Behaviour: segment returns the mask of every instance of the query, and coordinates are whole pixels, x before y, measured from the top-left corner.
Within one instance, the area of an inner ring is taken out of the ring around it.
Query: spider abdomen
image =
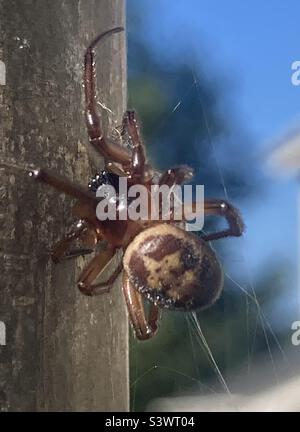
[[[171,224],[160,224],[147,229],[139,234],[128,247],[123,258],[125,271],[134,287],[150,301],[164,308],[182,310],[191,310],[202,309],[209,306],[215,302],[221,293],[223,285],[223,274],[221,266],[214,252],[204,240]]]

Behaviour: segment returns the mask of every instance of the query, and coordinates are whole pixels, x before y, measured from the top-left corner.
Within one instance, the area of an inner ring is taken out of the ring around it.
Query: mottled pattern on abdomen
[[[138,291],[151,301],[161,307],[188,311],[208,307],[219,297],[223,286],[223,272],[214,252],[205,241],[191,233],[182,230],[173,225],[167,224],[158,224],[140,233],[127,248],[123,259],[124,267],[130,281]]]

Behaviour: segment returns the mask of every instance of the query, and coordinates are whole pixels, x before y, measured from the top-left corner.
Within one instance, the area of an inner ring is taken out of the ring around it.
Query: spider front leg
[[[116,27],[101,34],[95,39],[94,39],[87,49],[84,58],[84,82],[86,106],[85,110],[86,116],[86,121],[88,132],[90,142],[103,157],[106,162],[110,160],[123,165],[128,165],[130,162],[130,153],[123,147],[108,142],[104,136],[99,116],[97,112],[96,103],[96,82],[95,59],[95,54],[94,49],[100,40],[112,34],[120,32],[124,30],[122,27]]]
[[[231,236],[241,236],[245,230],[245,226],[241,216],[238,210],[233,206],[225,200],[217,199],[210,199],[204,201],[204,211],[205,215],[215,215],[224,217],[227,221],[228,225],[228,229],[224,230],[214,233],[204,235],[202,238],[207,241],[214,240]]]
[[[132,144],[132,148],[131,161],[129,169],[130,175],[132,179],[136,182],[144,180],[145,176],[146,157],[144,145],[143,145],[138,125],[134,111],[126,111],[123,118],[123,122],[122,135],[123,135],[127,132]]]
[[[226,201],[221,199],[210,199],[204,201],[204,214],[210,216],[208,215],[213,215],[220,216],[225,218],[228,224],[228,229],[213,233],[202,236],[202,239],[208,241],[219,239],[231,236],[241,236],[245,230],[245,226],[241,216],[239,212],[236,208]],[[190,209],[183,205],[182,211],[185,217],[185,220],[190,220],[194,217],[197,210],[197,206],[196,202],[193,202]]]
[[[109,279],[103,282],[93,283],[104,271],[111,262],[115,254],[115,249],[109,246],[98,254],[97,254],[83,270],[78,280],[78,287],[82,293],[88,296],[94,296],[109,292],[111,286],[116,279],[120,273],[122,269],[122,264],[119,264],[116,269],[109,278]]]
[[[145,340],[149,339],[155,335],[158,329],[158,325],[161,315],[161,311],[158,307],[151,303],[148,318],[146,318],[145,310],[142,297],[140,293],[133,287],[124,270],[123,275],[123,291],[127,307],[128,308],[129,318],[132,324],[135,335],[139,340]]]
[[[131,160],[127,170],[131,179],[131,183],[135,184],[140,183],[145,184],[152,180],[153,175],[153,171],[151,167],[146,160],[146,154],[144,145],[142,141],[139,128],[138,123],[136,119],[134,111],[126,111],[123,118],[123,125],[122,136],[127,132],[132,144]]]

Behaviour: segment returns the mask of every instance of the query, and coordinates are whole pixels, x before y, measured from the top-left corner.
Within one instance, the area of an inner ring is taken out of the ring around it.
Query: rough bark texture
[[[24,168],[44,166],[85,184],[95,167],[99,168],[99,161],[89,147],[83,115],[82,63],[84,50],[88,43],[96,34],[117,25],[124,25],[124,0],[0,0],[0,60],[6,64],[6,86],[0,85],[0,204],[1,249],[0,254],[1,286],[0,291],[0,320],[5,323],[7,332],[6,346],[0,346],[0,409],[4,411],[98,410],[107,411],[128,409],[128,392],[127,323],[126,312],[119,284],[109,294],[96,298],[85,298],[76,288],[76,278],[80,269],[89,258],[81,258],[55,265],[49,259],[49,247],[62,236],[71,220],[71,199],[32,181],[25,173]],[[104,112],[105,131],[112,129],[115,121],[120,122],[126,98],[125,75],[125,50],[124,35],[115,35],[100,46],[97,53],[99,99],[113,111],[114,115]]]

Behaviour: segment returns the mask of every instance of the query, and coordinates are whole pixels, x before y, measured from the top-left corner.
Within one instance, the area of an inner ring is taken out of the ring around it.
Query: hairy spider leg
[[[186,165],[178,165],[180,166],[173,167],[167,170],[161,174],[158,185],[161,186],[167,185],[171,191],[173,187],[177,185],[180,186],[185,183],[191,180],[194,174],[194,170],[190,167]],[[162,198],[160,195],[159,208],[159,215],[162,216],[162,212],[163,208],[162,204]],[[171,208],[171,212],[174,208],[174,203],[171,203],[172,207]]]
[[[78,284],[79,289],[86,295],[97,295],[107,291],[110,289],[106,285],[111,285],[120,272],[122,267],[120,266],[116,269],[107,281],[98,284],[92,285],[92,283],[101,273],[108,264],[109,264],[115,253],[115,248],[107,246],[107,249],[97,254],[85,268],[79,277]],[[81,203],[88,204],[86,211],[87,215],[90,211],[91,205],[95,205],[98,201],[93,194],[83,189],[81,186],[75,185],[68,180],[60,176],[55,175],[46,170],[40,170],[29,171],[29,175],[39,181],[50,185],[59,191],[67,194],[79,200]],[[56,244],[52,253],[52,258],[55,262],[59,261],[66,251],[72,241],[85,235],[89,227],[87,222],[83,220],[82,224],[69,233],[65,238]],[[78,207],[84,212],[85,206]],[[75,251],[76,254],[82,251]],[[96,236],[95,238],[95,244],[97,241]]]
[[[38,169],[29,171],[29,176],[38,181],[49,185],[53,187],[58,191],[66,194],[72,197],[77,199],[83,203],[93,204],[97,204],[98,200],[94,195],[83,187],[72,182],[66,178],[53,173],[48,170],[44,169]]]
[[[76,199],[80,202],[80,208],[87,206],[90,209],[95,207],[98,201],[94,195],[81,186],[73,183],[61,176],[56,175],[45,169],[37,169],[29,172],[29,176],[38,181],[44,183],[53,187],[60,192],[64,193]],[[58,262],[63,258],[69,258],[93,252],[89,249],[80,249],[74,250],[67,254],[66,252],[74,240],[79,239],[86,241],[82,237],[87,235],[95,237],[95,243],[97,242],[94,231],[85,220],[79,220],[71,231],[61,240],[55,245],[52,251],[51,256],[54,262]]]
[[[116,27],[101,34],[94,39],[85,52],[84,61],[84,82],[86,106],[85,110],[88,133],[90,142],[103,157],[106,162],[110,160],[123,165],[127,165],[130,164],[131,155],[128,150],[118,145],[112,143],[108,143],[104,136],[99,116],[97,112],[96,103],[96,81],[95,58],[95,54],[94,49],[98,42],[102,40],[109,35],[123,31],[125,29],[121,27]]]
[[[141,294],[133,287],[128,278],[125,272],[123,272],[123,292],[125,299],[129,315],[129,318],[132,325],[136,338],[142,340],[146,340],[152,338],[157,332],[160,319],[161,315],[161,310],[151,302],[148,317],[147,319],[146,315],[143,300]]]
[[[83,233],[85,233],[88,228],[88,225],[86,221],[79,220],[71,230],[67,233],[65,237],[56,243],[53,248],[51,254],[52,260],[57,264],[61,259],[74,257],[92,252],[92,250],[82,249],[74,250],[67,254],[66,253],[68,249],[69,249],[71,245],[76,239],[80,239]]]
[[[181,165],[169,169],[162,174],[159,180],[159,186],[164,185],[168,185],[166,186],[171,187],[177,185],[181,185],[191,180],[193,176],[194,172],[192,168],[186,165]]]
[[[107,163],[106,161],[105,167],[108,171],[119,176],[120,177],[127,177],[128,175],[128,173],[124,171],[115,164],[113,162],[109,161]]]
[[[60,259],[63,260],[67,260],[79,257],[80,256],[88,255],[92,253],[93,251],[93,249],[83,248],[78,248],[73,250],[71,250],[64,256]]]
[[[136,116],[134,111],[126,111],[123,117],[122,136],[126,130],[132,143],[132,149],[131,164],[129,169],[131,178],[135,180],[135,183],[139,181],[143,182],[145,176],[145,172],[146,158],[145,149],[142,141]]]
[[[207,241],[214,240],[231,236],[235,236],[237,237],[242,235],[245,229],[245,226],[239,211],[232,205],[224,200],[218,199],[210,199],[204,201],[204,209],[205,215],[215,215],[224,217],[227,221],[228,225],[228,229],[224,230],[214,233],[208,234],[203,236],[203,239]]]
[[[107,246],[107,248],[97,254],[87,265],[83,270],[79,277],[78,282],[78,287],[82,293],[88,296],[94,296],[109,292],[111,286],[116,279],[120,273],[122,269],[122,262],[119,264],[107,281],[101,282],[93,284],[93,283],[104,271],[111,263],[116,251],[115,247]]]
[[[232,205],[226,201],[222,199],[209,199],[204,201],[204,214],[208,216],[213,215],[220,216],[225,218],[228,224],[228,229],[220,231],[214,233],[206,234],[202,236],[202,240],[209,241],[229,237],[237,237],[242,235],[245,229],[245,226],[239,211]],[[196,210],[196,204],[194,201],[191,206],[190,210],[185,206],[183,210],[185,216],[185,220],[190,220],[189,215],[189,210],[192,216]]]

